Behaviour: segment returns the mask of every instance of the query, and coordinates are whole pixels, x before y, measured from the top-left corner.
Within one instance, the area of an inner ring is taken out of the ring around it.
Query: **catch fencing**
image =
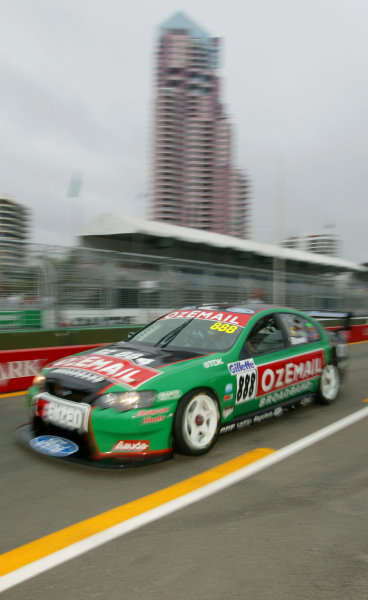
[[[63,327],[84,327],[144,323],[174,308],[221,302],[229,302],[235,305],[248,300],[255,290],[261,290],[262,298],[265,302],[290,306],[301,309],[338,310],[350,311],[357,315],[368,315],[368,286],[351,273],[341,274],[332,273],[315,276],[287,272],[217,264],[161,257],[87,249],[80,247],[66,248],[41,245],[27,245],[22,264],[8,265],[0,264],[0,330],[56,328]]]

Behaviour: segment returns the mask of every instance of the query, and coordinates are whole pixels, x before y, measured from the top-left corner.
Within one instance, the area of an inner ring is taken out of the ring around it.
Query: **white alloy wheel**
[[[173,431],[174,442],[176,450],[183,453],[191,455],[198,455],[203,454],[211,449],[218,439],[220,426],[220,411],[218,402],[216,398],[210,391],[204,390],[198,390],[188,394],[180,401],[174,418]]]
[[[320,402],[327,404],[332,401],[337,397],[340,387],[340,378],[338,370],[336,366],[332,364],[329,364],[324,367],[321,375],[319,397]]]
[[[219,416],[218,406],[215,400],[211,397],[204,393],[200,393],[192,398],[186,407],[183,417],[183,436],[189,446],[196,450],[202,450],[208,447],[213,440],[218,428]]]

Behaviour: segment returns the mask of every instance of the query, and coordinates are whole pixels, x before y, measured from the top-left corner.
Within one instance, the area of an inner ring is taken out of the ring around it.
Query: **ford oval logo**
[[[32,439],[29,443],[32,448],[38,452],[48,455],[56,457],[65,457],[70,455],[78,451],[79,449],[78,445],[71,441],[61,437],[48,435],[44,435]]]

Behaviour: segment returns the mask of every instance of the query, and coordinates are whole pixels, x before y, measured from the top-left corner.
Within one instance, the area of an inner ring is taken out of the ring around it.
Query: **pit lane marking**
[[[25,395],[27,394],[27,390],[22,391],[9,393],[0,394],[0,398],[4,398],[16,396]]]
[[[368,416],[368,406],[359,410],[319,430],[278,450],[259,448],[235,458],[209,470],[159,491],[93,517],[0,555],[0,592],[12,587],[114,539],[220,491],[253,475],[336,433]],[[368,402],[368,398],[363,401]]]
[[[259,448],[239,456],[190,478],[168,487],[80,522],[0,555],[0,592],[13,586],[100,545],[181,508],[209,495],[211,487],[234,473],[238,473],[248,466],[271,454],[275,450]]]

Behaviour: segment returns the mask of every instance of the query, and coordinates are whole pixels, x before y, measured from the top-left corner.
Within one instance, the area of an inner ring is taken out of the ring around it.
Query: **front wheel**
[[[177,451],[190,455],[200,455],[205,453],[211,449],[218,439],[220,427],[220,413],[218,401],[212,393],[207,390],[203,391],[200,390],[190,393],[185,396],[179,404],[175,416],[173,428],[174,444]]]
[[[323,369],[319,385],[319,389],[317,395],[317,401],[321,404],[328,404],[337,398],[340,388],[340,377],[338,368],[333,364],[327,364]]]

